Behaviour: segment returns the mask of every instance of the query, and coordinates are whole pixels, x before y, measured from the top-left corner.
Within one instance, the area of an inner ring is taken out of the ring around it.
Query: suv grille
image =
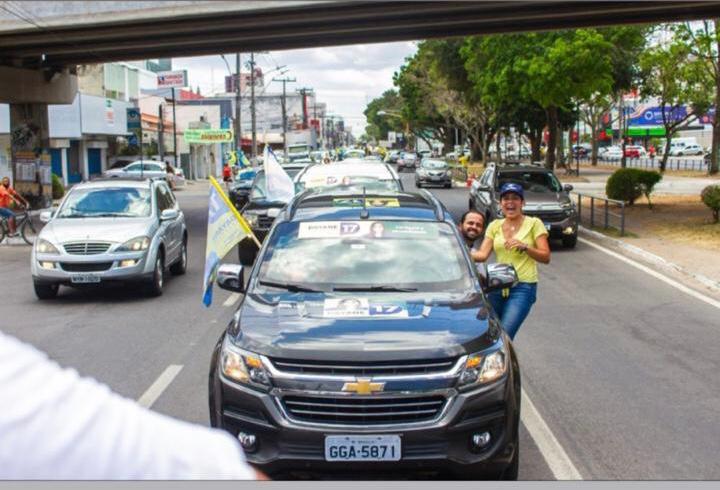
[[[401,361],[361,362],[338,361],[338,362],[275,359],[271,361],[278,371],[303,374],[326,375],[363,376],[379,376],[425,374],[443,372],[450,370],[456,362],[456,358],[446,358],[442,359]]]
[[[112,261],[108,262],[84,263],[73,263],[61,262],[60,264],[63,270],[69,272],[96,272],[105,271],[111,268],[113,263]]]
[[[264,215],[262,215],[258,217],[257,227],[260,229],[267,229],[271,228],[275,218]]]
[[[77,243],[65,244],[64,247],[66,253],[74,255],[92,255],[105,253],[110,247],[110,243],[92,242],[85,242],[83,243]]]
[[[282,404],[289,415],[296,420],[300,421],[338,425],[370,425],[399,424],[432,420],[440,414],[446,402],[445,397],[437,395],[421,397],[393,397],[389,396],[375,397],[358,397],[354,396],[332,397],[315,397],[287,396],[282,399]]]

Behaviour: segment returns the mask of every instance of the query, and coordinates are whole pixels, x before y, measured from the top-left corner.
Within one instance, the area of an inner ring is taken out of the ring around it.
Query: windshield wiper
[[[88,216],[97,217],[132,217],[135,215],[128,213],[93,213],[95,214],[91,214]]]
[[[343,292],[377,292],[413,292],[417,291],[417,288],[405,288],[386,285],[377,285],[375,286],[348,286],[334,287],[332,291]]]
[[[296,284],[276,282],[261,280],[260,279],[259,284],[266,286],[278,288],[285,289],[291,292],[311,292],[309,293],[318,292],[323,292],[308,287]]]

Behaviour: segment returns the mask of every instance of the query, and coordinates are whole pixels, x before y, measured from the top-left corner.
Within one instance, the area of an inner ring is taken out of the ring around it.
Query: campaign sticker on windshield
[[[408,311],[403,305],[391,304],[376,304],[374,303],[369,305],[369,312],[371,317],[400,318],[408,318]]]
[[[434,238],[438,236],[438,227],[434,224],[414,222],[384,222],[384,232],[386,236],[394,238],[402,238],[425,239]]]
[[[366,207],[401,207],[397,198],[366,198]]]
[[[349,318],[366,317],[370,316],[370,310],[367,298],[329,298],[324,300],[323,312],[323,316],[327,318]]]
[[[333,201],[333,207],[363,207],[364,202],[364,198],[334,198]]]
[[[392,238],[430,239],[438,237],[438,228],[431,223],[405,222],[379,221],[330,221],[326,222],[303,222],[299,224],[298,239],[325,238]]]

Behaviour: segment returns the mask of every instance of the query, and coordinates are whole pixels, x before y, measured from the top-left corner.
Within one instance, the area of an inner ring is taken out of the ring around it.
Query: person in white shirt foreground
[[[239,443],[226,432],[180,421],[151,411],[113,392],[107,387],[90,378],[81,378],[75,370],[62,368],[37,349],[0,332],[0,479],[134,480],[157,479],[231,479],[246,480],[267,478],[247,463]]]

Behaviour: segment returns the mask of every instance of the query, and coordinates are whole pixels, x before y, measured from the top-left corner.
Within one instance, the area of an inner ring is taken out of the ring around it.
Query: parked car
[[[471,186],[468,207],[485,215],[486,223],[502,217],[499,192],[501,185],[507,182],[514,182],[523,186],[525,201],[523,214],[540,218],[545,225],[551,238],[561,238],[564,247],[572,249],[576,245],[578,233],[578,216],[576,208],[568,193],[574,188],[568,184],[562,186],[553,171],[540,166],[530,165],[512,165],[504,166],[490,165],[481,176]]]
[[[412,152],[402,152],[397,162],[397,168],[398,172],[408,169],[412,171],[416,168],[417,164],[418,157],[416,153]]]
[[[637,145],[625,145],[625,154],[626,158],[643,158],[647,157],[647,152],[644,147]]]
[[[262,242],[272,226],[275,218],[286,203],[268,200],[265,173],[264,169],[260,169],[253,180],[246,204],[241,208],[241,213],[250,226],[257,239]],[[252,265],[258,250],[257,245],[249,239],[245,239],[238,244],[239,262],[244,265]],[[290,163],[282,166],[288,175],[293,178],[309,165],[304,163]],[[324,164],[310,164],[322,166]]]
[[[123,177],[160,178],[158,177],[167,178],[167,175],[165,163],[151,160],[138,160],[127,165],[121,168],[107,170],[103,176],[116,178]]]
[[[623,154],[622,149],[618,146],[608,146],[601,155],[599,152],[599,156],[604,159],[621,159]]]
[[[448,188],[452,188],[452,174],[448,165],[445,161],[438,159],[432,159],[426,158],[422,160],[420,165],[416,171],[415,178],[415,185],[419,188],[430,185],[436,185]]]
[[[56,296],[60,286],[87,287],[112,282],[141,283],[149,295],[162,295],[166,268],[174,274],[184,274],[187,267],[187,252],[188,234],[183,213],[165,180],[127,180],[119,178],[78,184],[71,188],[55,212],[42,212],[39,219],[47,223],[39,234],[32,249],[31,270],[35,292],[39,299],[49,299]]]
[[[346,194],[341,205],[333,193],[298,194],[279,215],[245,284],[243,266],[224,263],[216,274],[218,287],[243,294],[235,316],[213,350],[208,378],[210,425],[226,430],[241,443],[248,462],[273,478],[277,472],[358,471],[366,472],[427,470],[450,473],[461,479],[492,478],[517,479],[521,388],[519,363],[512,344],[485,298],[486,291],[510,287],[518,281],[513,267],[506,265],[491,266],[484,284],[470,256],[450,213],[429,193],[374,192],[371,198],[386,202],[392,200],[398,206],[378,208],[355,205],[367,199],[365,193]]]
[[[694,144],[689,144],[675,151],[675,153],[670,153],[678,156],[695,155],[704,155],[704,150],[700,145]]]

